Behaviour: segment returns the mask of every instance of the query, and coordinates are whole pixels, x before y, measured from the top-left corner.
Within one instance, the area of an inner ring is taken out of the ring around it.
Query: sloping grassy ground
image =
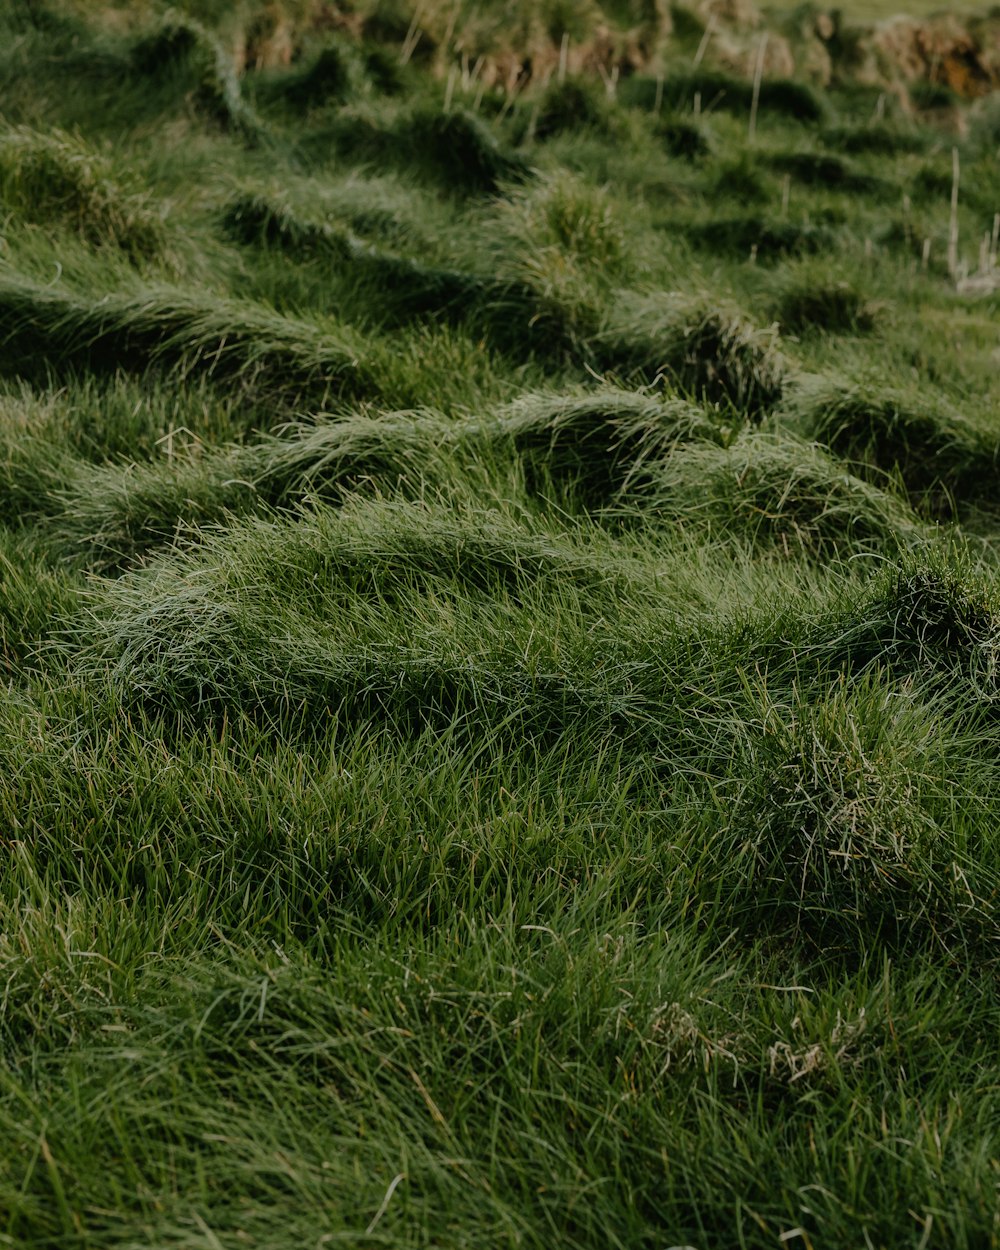
[[[400,63],[399,45],[327,35],[291,69],[235,75],[207,30],[174,17],[140,35],[109,33],[29,5],[0,14],[0,1244],[19,1247],[770,1247],[982,1250],[1000,1245],[1000,512],[1000,296],[958,292],[945,267],[954,144],[961,160],[960,255],[972,271],[1000,206],[997,110],[977,104],[960,140],[862,90],[764,85],[755,140],[748,139],[747,84],[693,75],[689,57],[655,82],[569,80],[510,99]]]

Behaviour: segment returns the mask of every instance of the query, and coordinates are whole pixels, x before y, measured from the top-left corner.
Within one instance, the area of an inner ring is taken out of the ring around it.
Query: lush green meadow
[[[751,135],[752,85],[693,62],[698,24],[679,27],[665,77],[574,78],[507,94],[406,52],[391,21],[362,41],[322,32],[290,67],[237,73],[207,29],[177,16],[129,30],[10,3],[0,10],[0,1246],[75,1248],[522,1247],[993,1250],[1000,1245],[1000,298],[989,238],[1000,203],[1000,110],[926,90],[912,113],[877,88],[763,81]],[[947,264],[955,153],[960,168],[957,263]]]

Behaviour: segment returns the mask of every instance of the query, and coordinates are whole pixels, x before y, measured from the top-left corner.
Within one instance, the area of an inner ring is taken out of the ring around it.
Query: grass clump
[[[828,956],[836,949],[852,961],[872,942],[893,951],[940,941],[961,950],[995,941],[996,927],[989,902],[967,883],[957,890],[948,864],[968,859],[961,827],[955,828],[946,789],[931,779],[942,775],[949,746],[962,736],[957,726],[944,724],[918,703],[876,681],[837,690],[819,704],[770,705],[743,765],[756,782],[745,788],[734,809],[731,835],[749,888],[745,906],[756,916],[763,908],[825,947]]]
[[[741,213],[736,215],[692,222],[686,229],[687,236],[699,247],[734,258],[773,261],[786,257],[795,257],[832,251],[837,245],[837,235],[830,227],[820,223],[791,221],[765,217],[751,213]]]
[[[882,190],[884,186],[881,180],[856,168],[842,157],[833,154],[796,151],[776,154],[771,157],[769,162],[772,169],[779,173],[788,175],[804,185],[828,188],[839,188],[845,191],[861,194],[871,194]]]
[[[636,75],[623,82],[620,94],[622,101],[630,106],[652,111],[658,101],[665,107],[679,111],[689,110],[698,94],[703,112],[724,111],[744,116],[749,115],[753,97],[753,88],[750,82],[721,71],[701,68],[693,71],[675,72],[665,75],[661,85],[652,77]],[[759,108],[766,113],[804,123],[818,123],[828,116],[828,106],[822,96],[807,84],[780,78],[764,78],[760,85]]]
[[[805,268],[783,287],[775,305],[776,319],[783,334],[869,334],[877,328],[885,312],[885,305],[869,296],[854,283],[841,279],[830,280],[828,272]]]
[[[340,44],[328,44],[320,49],[313,58],[283,74],[273,82],[272,90],[296,109],[305,111],[326,106],[331,103],[342,103],[352,97],[357,89],[355,64],[347,48]]]
[[[921,153],[928,148],[928,136],[924,133],[914,129],[907,130],[885,124],[872,123],[864,126],[830,126],[820,132],[820,137],[825,146],[837,153],[843,153],[849,156],[860,155],[882,156],[891,158],[900,155]]]
[[[693,161],[710,156],[712,152],[712,141],[705,125],[680,115],[675,115],[656,119],[654,130],[655,135],[663,144],[669,155],[689,161]]]
[[[264,125],[244,98],[234,66],[221,45],[203,25],[187,15],[171,11],[165,15],[159,24],[135,40],[130,49],[130,59],[133,72],[140,81],[155,84],[162,91],[185,93],[204,116],[249,143],[259,142],[265,135]]]
[[[920,532],[916,517],[901,501],[867,482],[844,472],[843,466],[823,450],[783,434],[756,431],[742,434],[728,448],[703,444],[686,448],[663,466],[637,500],[644,514],[705,528],[713,537],[744,538],[759,546],[774,547],[788,555],[807,552],[817,556],[852,550],[891,551],[917,539]]]
[[[614,109],[604,90],[598,84],[582,79],[570,78],[550,85],[539,99],[532,113],[529,125],[531,137],[542,142],[560,134],[588,130],[612,138],[621,128],[616,121]]]
[[[350,349],[312,325],[296,323],[270,311],[234,301],[198,297],[181,290],[158,289],[140,295],[109,297],[96,301],[15,279],[0,282],[0,339],[9,351],[10,366],[18,376],[33,378],[81,370],[112,374],[120,370],[141,372],[155,366],[174,370],[183,375],[197,374],[294,396],[324,396],[368,390],[362,367]]]
[[[52,515],[51,530],[67,552],[85,559],[90,568],[114,570],[166,544],[197,544],[204,526],[232,523],[237,517],[293,509],[306,502],[338,504],[354,493],[416,496],[429,476],[444,477],[446,458],[461,436],[454,426],[430,415],[398,413],[374,417],[354,416],[339,422],[294,426],[247,444],[208,451],[199,444],[171,458],[148,463],[82,468],[41,496]]]
[[[341,155],[355,161],[383,167],[386,163],[457,194],[496,194],[504,183],[521,181],[530,176],[531,168],[522,156],[505,148],[483,120],[461,109],[447,113],[423,106],[405,111],[387,123],[372,115],[346,110],[303,146],[316,157],[330,144]]]
[[[72,646],[79,676],[102,673],[123,702],[156,715],[184,710],[214,720],[241,712],[264,724],[297,711],[317,724],[343,718],[352,724],[388,720],[404,736],[434,727],[511,725],[528,734],[556,734],[579,714],[617,723],[634,695],[619,689],[615,672],[588,676],[580,655],[562,664],[555,659],[550,629],[531,641],[541,619],[520,601],[573,593],[586,564],[503,517],[482,516],[459,534],[454,517],[437,524],[433,512],[418,507],[391,536],[363,514],[359,553],[350,516],[320,509],[303,519],[245,522],[205,541],[198,552],[171,555],[116,581],[98,618]],[[619,584],[597,572],[613,594]],[[498,630],[498,611],[504,616],[509,633]]]
[[[136,263],[160,258],[168,245],[164,220],[145,193],[124,190],[114,177],[112,162],[80,139],[57,130],[45,134],[27,127],[13,127],[0,131],[0,208],[21,220],[46,226],[60,225],[78,234],[87,244],[118,248]]]
[[[542,394],[522,396],[501,419],[500,428],[526,463],[529,489],[543,494],[553,486],[578,499],[589,509],[606,505],[621,493],[636,488],[680,445],[693,441],[721,442],[724,437],[723,425],[705,410],[678,399],[608,388],[574,396]]]
[[[917,565],[903,568],[889,576],[862,604],[832,619],[817,632],[816,646],[824,654],[824,662],[844,666],[854,674],[876,667],[907,678],[920,673],[926,679],[956,680],[958,695],[963,691],[967,697],[959,702],[993,703],[996,697],[998,626],[994,602],[983,588],[949,570]]]
[[[712,403],[727,404],[745,419],[758,420],[781,399],[786,371],[775,327],[758,328],[735,309],[696,299],[651,299],[635,301],[620,310],[601,344],[602,361],[608,369],[639,372],[650,380],[662,375],[677,388]]]
[[[989,492],[997,474],[998,436],[983,422],[964,416],[946,401],[909,391],[893,390],[868,382],[847,383],[824,378],[799,388],[790,399],[788,413],[808,434],[862,470],[882,476],[897,473],[916,504],[937,513],[951,513],[955,500],[980,498]]]

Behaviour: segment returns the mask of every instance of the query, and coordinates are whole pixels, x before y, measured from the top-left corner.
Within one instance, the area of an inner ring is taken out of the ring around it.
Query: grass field
[[[995,100],[908,112],[877,88],[763,81],[750,137],[751,86],[683,56],[661,79],[568,77],[508,97],[466,74],[434,74],[388,19],[364,40],[323,32],[289,68],[236,72],[208,28],[174,14],[137,32],[15,3],[0,10],[0,1246],[41,1248],[490,1247],[996,1250],[1000,1243],[1000,288],[995,282],[1000,126]],[[948,265],[955,155],[960,169],[956,248]]]

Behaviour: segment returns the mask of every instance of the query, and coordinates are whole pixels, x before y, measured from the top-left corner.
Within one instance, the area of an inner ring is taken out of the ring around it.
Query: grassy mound
[[[304,146],[307,153],[321,159],[328,147],[355,161],[383,167],[388,164],[456,194],[494,194],[504,183],[521,181],[529,176],[532,170],[522,156],[505,148],[482,119],[461,110],[445,113],[429,106],[404,111],[387,123],[372,114],[346,110]]]
[[[692,441],[720,442],[724,436],[721,423],[699,408],[680,400],[610,388],[577,396],[541,394],[522,396],[501,419],[500,427],[526,463],[529,489],[544,494],[554,487],[579,499],[588,508],[607,504],[619,493],[637,486],[679,445]]]
[[[638,300],[620,310],[600,347],[602,362],[607,369],[638,372],[650,379],[662,375],[679,389],[711,402],[725,402],[746,418],[757,419],[777,403],[784,387],[785,369],[775,328],[759,329],[734,309],[716,307],[700,300]]]
[[[805,551],[818,554],[840,550],[888,549],[916,538],[919,531],[914,514],[894,496],[844,472],[842,465],[822,450],[785,435],[755,432],[742,435],[729,447],[695,446],[677,455],[656,476],[650,488],[639,498],[646,514],[706,528],[713,536],[744,537],[757,544],[777,547],[787,553]]]
[[[971,864],[962,828],[956,828],[947,788],[930,779],[943,773],[948,743],[954,751],[962,731],[928,714],[927,710],[877,682],[835,692],[823,703],[769,708],[763,733],[747,742],[741,765],[754,780],[741,794],[732,816],[733,851],[747,889],[745,905],[755,917],[766,910],[823,945],[828,957],[838,948],[847,959],[856,960],[862,943],[897,949],[931,939],[961,949],[985,949],[999,936],[987,878],[957,888],[952,870],[957,862]]]
[[[624,714],[630,699],[610,674],[593,679],[579,666],[588,644],[576,638],[579,652],[569,672],[549,654],[552,641],[544,636],[520,650],[537,627],[537,613],[513,609],[540,582],[542,595],[576,586],[588,562],[500,517],[485,515],[470,529],[417,508],[388,528],[363,512],[354,524],[328,511],[297,521],[245,523],[205,543],[201,554],[166,559],[118,581],[78,660],[80,673],[104,673],[125,703],[162,714],[185,709],[215,717],[241,709],[265,719],[298,709],[315,716],[365,721],[386,717],[402,732],[418,732],[428,726],[517,724],[524,733],[554,732],[584,714],[610,725]],[[497,629],[499,610],[509,623],[506,640]]]
[[[58,131],[44,134],[25,127],[13,127],[0,132],[0,208],[22,220],[43,225],[61,225],[74,232],[91,245],[119,248],[131,259],[138,262],[160,257],[167,246],[165,222],[146,194],[127,191],[116,181],[111,161],[79,139]]]
[[[832,251],[836,245],[837,235],[827,225],[765,218],[757,214],[748,213],[691,223],[687,228],[688,237],[700,247],[743,260],[750,258],[768,261]]]
[[[268,390],[282,390],[289,396],[301,395],[326,396],[367,390],[363,368],[349,349],[311,324],[293,322],[268,310],[221,299],[199,299],[184,291],[156,290],[142,295],[109,297],[96,301],[9,278],[0,284],[0,339],[9,354],[7,368],[19,376],[33,378],[80,370],[99,372],[142,371],[154,366],[174,370],[184,376],[194,373]]]
[[[283,74],[271,84],[271,94],[279,96],[296,109],[305,111],[332,103],[343,103],[354,95],[357,89],[355,64],[347,48],[339,44],[330,44],[320,49],[313,58]]]
[[[526,126],[532,138],[543,141],[561,134],[582,131],[592,131],[605,136],[612,136],[621,128],[616,123],[614,110],[604,90],[596,83],[582,79],[569,79],[549,86],[539,100]]]
[[[167,543],[199,541],[199,528],[274,509],[290,509],[307,501],[340,502],[353,492],[416,493],[434,465],[456,441],[454,428],[430,417],[393,414],[373,418],[353,417],[342,422],[287,429],[282,434],[206,454],[186,454],[163,462],[99,468],[78,465],[55,484],[50,482],[32,498],[52,515],[52,530],[67,551],[86,558],[90,567],[113,569]]]
[[[986,423],[965,417],[942,400],[937,401],[914,392],[886,390],[871,384],[851,384],[822,380],[800,388],[790,400],[789,415],[813,437],[864,470],[885,474],[897,473],[916,502],[935,511],[950,511],[949,498],[978,498],[990,492],[997,473],[998,438]]]
[[[130,49],[131,68],[137,80],[190,97],[200,112],[217,124],[248,142],[255,143],[265,136],[265,127],[244,98],[233,64],[221,45],[203,25],[188,16],[171,12],[156,26],[135,40]]]
[[[879,179],[858,169],[843,157],[826,153],[796,151],[776,154],[770,158],[771,168],[779,173],[788,175],[802,184],[841,189],[859,194],[877,193],[884,190],[884,183]]]
[[[623,102],[631,106],[652,111],[659,100],[663,106],[680,111],[691,109],[696,96],[700,96],[702,112],[718,110],[748,117],[752,103],[754,86],[748,81],[717,70],[699,69],[693,71],[668,73],[659,84],[655,78],[638,75],[624,81],[620,94]],[[804,123],[822,122],[828,115],[828,106],[825,100],[808,84],[780,78],[765,78],[760,85],[759,108],[767,113]]]
[[[562,348],[567,344],[567,331],[561,327],[558,306],[547,303],[525,280],[482,275],[415,260],[378,249],[342,229],[300,217],[286,204],[258,194],[242,194],[230,202],[221,221],[228,236],[242,243],[271,246],[306,264],[322,259],[355,291],[376,308],[379,319],[393,322],[416,318],[433,318],[453,322],[465,322],[490,334],[501,347],[520,340],[529,324],[542,322],[548,332],[547,347]]]
[[[862,604],[818,627],[814,643],[823,662],[845,666],[854,674],[876,667],[904,677],[918,674],[944,682],[957,681],[956,693],[964,692],[963,702],[992,704],[996,699],[997,646],[999,638],[996,609],[981,588],[968,584],[951,572],[917,566],[890,576],[887,583]]]
[[[907,130],[883,124],[872,123],[864,126],[831,126],[820,132],[821,141],[832,150],[850,155],[868,155],[892,157],[902,154],[919,153],[926,150],[929,137],[917,130]]]
[[[808,265],[783,284],[775,303],[775,315],[782,334],[867,334],[875,330],[884,318],[885,306],[865,293],[858,284],[832,276],[826,266],[814,268]]]

